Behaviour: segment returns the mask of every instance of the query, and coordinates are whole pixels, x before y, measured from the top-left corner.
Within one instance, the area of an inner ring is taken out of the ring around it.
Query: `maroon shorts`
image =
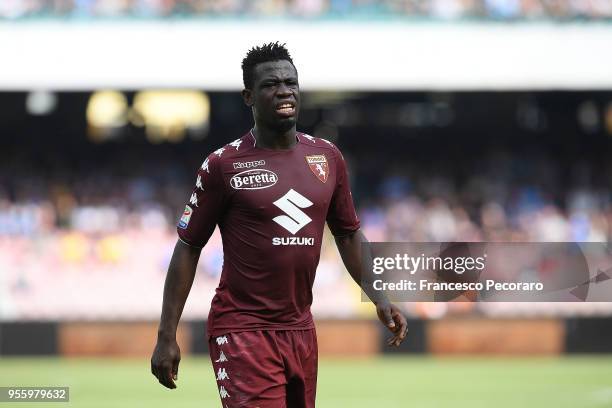
[[[223,408],[247,407],[252,408],[315,408],[318,356],[316,334],[315,329],[302,330],[256,331],[234,332],[221,336],[209,338],[209,350]]]

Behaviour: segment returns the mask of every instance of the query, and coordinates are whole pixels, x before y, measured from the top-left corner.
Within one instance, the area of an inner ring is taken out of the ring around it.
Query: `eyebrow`
[[[280,77],[273,75],[269,77],[263,77],[265,78],[261,79],[261,82],[270,81],[275,81],[277,82],[289,80],[297,80],[297,76],[289,76],[282,79]]]
[[[264,78],[260,80],[260,84],[264,84],[273,83],[275,84],[283,82],[293,82],[297,83],[298,81],[297,77],[291,76],[292,77],[287,77],[283,79],[282,79],[278,77],[272,77]]]

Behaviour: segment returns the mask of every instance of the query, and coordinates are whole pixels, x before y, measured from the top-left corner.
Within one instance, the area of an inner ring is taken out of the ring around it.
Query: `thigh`
[[[248,331],[231,333],[221,336],[209,338],[209,349],[212,365],[217,383],[220,397],[223,408],[247,407],[252,408],[286,408],[286,381],[284,363],[275,339],[271,332],[259,331]]]
[[[285,349],[282,353],[285,360],[286,373],[288,381],[286,392],[287,407],[296,408],[315,408],[318,365],[318,352],[316,334],[315,329],[311,330],[298,330],[282,332],[278,333],[278,341],[281,345],[281,350]]]

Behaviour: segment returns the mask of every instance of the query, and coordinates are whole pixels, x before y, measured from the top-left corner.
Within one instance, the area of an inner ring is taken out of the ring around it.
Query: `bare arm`
[[[389,345],[399,346],[406,336],[407,330],[407,323],[405,318],[397,307],[389,302],[383,292],[374,290],[372,285],[373,279],[373,275],[364,270],[364,265],[371,265],[371,251],[369,243],[361,231],[358,230],[349,235],[335,238],[336,244],[344,264],[352,278],[357,283],[376,306],[377,314],[381,322],[393,333],[393,337],[388,340]]]
[[[177,240],[165,280],[162,310],[156,346],[151,359],[151,370],[153,375],[158,378],[159,382],[169,388],[177,388],[174,382],[178,375],[178,367],[180,360],[180,350],[176,341],[176,333],[179,321],[187,298],[194,280],[196,268],[202,248],[193,247]]]

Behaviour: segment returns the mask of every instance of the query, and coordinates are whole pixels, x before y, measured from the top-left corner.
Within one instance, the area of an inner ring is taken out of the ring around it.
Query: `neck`
[[[296,127],[294,126],[288,130],[281,132],[256,125],[252,128],[252,133],[256,140],[257,146],[264,148],[279,150],[290,149],[297,143],[296,133],[297,135]]]

